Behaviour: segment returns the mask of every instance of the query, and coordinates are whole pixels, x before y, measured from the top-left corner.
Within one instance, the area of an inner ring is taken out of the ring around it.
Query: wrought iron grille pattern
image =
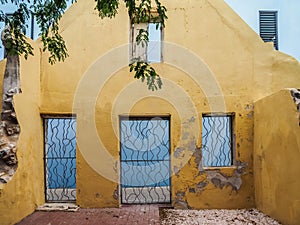
[[[75,118],[44,118],[44,127],[45,159],[45,176],[46,202],[61,202],[76,201],[76,122]]]
[[[202,165],[205,167],[212,167],[231,166],[232,164],[232,116],[228,115],[220,116],[208,116],[204,115],[202,118]]]
[[[169,118],[121,118],[120,125],[120,139],[121,151],[120,155],[121,163],[121,203],[128,203],[140,204],[145,203],[149,204],[154,203],[170,203],[170,155]]]

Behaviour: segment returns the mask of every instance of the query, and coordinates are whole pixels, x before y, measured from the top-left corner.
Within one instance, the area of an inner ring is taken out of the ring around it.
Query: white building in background
[[[278,49],[281,51],[294,57],[300,62],[300,28],[299,24],[300,20],[300,0],[224,0],[252,29],[253,29],[253,30],[260,34],[260,25],[264,25],[263,22],[263,13],[268,12],[275,13],[277,21],[277,31]]]
[[[300,44],[298,44],[300,37],[300,28],[299,24],[300,20],[300,0],[223,0],[253,29],[259,34],[261,33],[260,25],[264,25],[263,21],[272,19],[271,23],[274,23],[274,29],[277,37],[273,36],[269,38],[277,42],[276,47],[279,50],[294,57],[300,62]],[[39,34],[39,29],[34,20],[34,18],[30,18],[28,22],[28,27],[26,31],[27,36],[35,40]],[[10,4],[1,5],[1,9],[8,14],[14,13],[15,6]],[[4,58],[4,48],[1,41],[0,44],[0,60]],[[0,23],[0,30],[2,31],[5,25],[4,23]],[[261,27],[267,31],[271,28],[268,24],[267,27]]]

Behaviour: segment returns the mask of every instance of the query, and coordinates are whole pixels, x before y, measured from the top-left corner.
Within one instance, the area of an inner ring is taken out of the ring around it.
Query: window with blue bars
[[[44,116],[44,150],[45,174],[46,202],[53,202],[76,201],[76,117],[52,117]]]
[[[228,167],[233,165],[233,115],[213,115],[210,114],[202,116],[202,167]]]

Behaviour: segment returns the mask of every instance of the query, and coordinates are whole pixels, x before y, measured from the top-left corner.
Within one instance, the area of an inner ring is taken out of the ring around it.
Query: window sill
[[[232,169],[236,169],[238,167],[235,165],[231,165],[233,166],[227,166],[213,167],[203,167],[203,170],[215,170],[220,169],[218,170],[223,169],[228,169],[228,170]]]

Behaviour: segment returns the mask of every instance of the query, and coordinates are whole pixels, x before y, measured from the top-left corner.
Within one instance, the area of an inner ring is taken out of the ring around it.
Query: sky
[[[17,8],[14,4],[8,3],[3,5],[2,3],[0,6],[0,10],[5,11],[3,12],[10,14],[8,13],[13,13]],[[33,39],[36,40],[39,36],[39,32],[40,34],[39,28],[36,22],[34,20],[33,35]],[[0,60],[2,60],[4,56],[4,48],[0,39]],[[26,36],[30,37],[31,39],[31,28],[26,30]],[[0,22],[0,34],[5,26],[4,22]],[[31,24],[31,19],[32,21],[31,17],[28,21],[28,25]],[[71,3],[72,2],[69,2],[68,7],[70,7]]]
[[[300,1],[298,0],[239,0],[224,0],[252,29],[258,33],[259,33],[259,10],[273,10],[278,11],[279,31],[279,50],[283,52],[293,56],[299,61],[300,59],[300,45],[298,44],[300,35],[300,28],[299,24],[300,18]]]

